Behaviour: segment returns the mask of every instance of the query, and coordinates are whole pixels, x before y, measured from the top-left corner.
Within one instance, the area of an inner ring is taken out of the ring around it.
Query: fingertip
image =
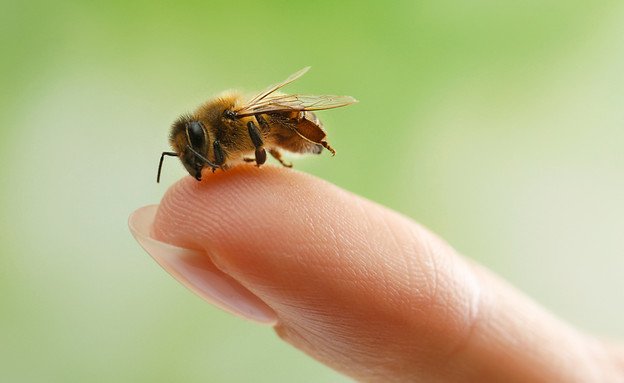
[[[128,222],[130,231],[136,240],[157,263],[179,282],[202,299],[216,307],[237,317],[266,326],[274,326],[279,322],[275,312],[256,296],[229,276],[215,267],[210,258],[205,252],[176,246],[154,239],[150,234],[156,213],[159,205],[150,205],[135,210],[130,216]]]
[[[324,215],[331,219],[332,204],[322,201],[329,194],[334,194],[342,190],[322,180],[289,168],[266,165],[261,168],[249,165],[241,165],[224,172],[220,171],[205,174],[200,182],[190,177],[184,177],[169,188],[163,198],[156,216],[152,233],[154,237],[187,248],[202,249],[207,245],[230,248],[236,246],[238,237],[257,240],[252,244],[257,248],[262,248],[266,245],[271,245],[271,240],[288,233],[289,228],[296,229],[306,220],[311,210],[325,210]]]

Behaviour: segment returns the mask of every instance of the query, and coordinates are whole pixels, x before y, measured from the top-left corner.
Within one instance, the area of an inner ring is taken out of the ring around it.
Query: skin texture
[[[272,309],[279,318],[275,330],[282,339],[321,362],[359,381],[384,382],[481,382],[494,381],[517,382],[624,382],[624,354],[620,347],[608,345],[563,323],[488,271],[461,256],[439,238],[417,223],[399,214],[314,177],[281,167],[238,166],[226,172],[204,173],[202,183],[186,176],[168,190],[155,216],[151,234],[154,239],[181,247],[199,250],[222,272],[230,276]]]

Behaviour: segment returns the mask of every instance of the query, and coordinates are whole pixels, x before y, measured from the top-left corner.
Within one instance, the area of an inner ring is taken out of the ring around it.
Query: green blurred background
[[[0,270],[0,381],[5,382],[173,382],[344,382],[348,380],[280,341],[271,330],[236,319],[202,302],[165,273],[133,240],[125,223],[131,210],[158,202],[169,184],[186,174],[177,160],[166,161],[161,185],[154,183],[159,153],[166,149],[170,122],[210,96],[232,87],[253,92],[310,64],[313,70],[287,88],[287,92],[348,94],[360,99],[360,104],[321,114],[338,155],[296,159],[296,167],[395,209],[425,224],[464,254],[489,267],[561,317],[584,330],[612,337],[624,337],[623,273],[624,269],[624,128],[624,3],[616,1],[402,1],[227,2],[75,1],[2,1],[0,11],[0,135],[2,220]]]

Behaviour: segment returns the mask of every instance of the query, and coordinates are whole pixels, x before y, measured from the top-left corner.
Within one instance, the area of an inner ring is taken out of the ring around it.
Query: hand
[[[480,266],[463,257],[425,228],[403,216],[314,177],[284,168],[240,166],[223,173],[207,174],[201,183],[187,176],[170,188],[157,211],[155,207],[140,209],[131,216],[130,225],[138,240],[159,263],[194,292],[225,310],[257,322],[272,325],[280,337],[323,363],[358,380],[383,382],[396,381],[614,382],[624,380],[624,352],[622,348],[602,342],[565,324]]]

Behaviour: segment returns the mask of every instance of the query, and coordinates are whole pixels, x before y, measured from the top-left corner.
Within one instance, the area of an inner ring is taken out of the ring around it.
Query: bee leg
[[[216,164],[220,166],[222,166],[226,161],[225,157],[225,153],[219,141],[215,140],[213,144],[213,148],[215,159]]]
[[[248,128],[250,137],[255,148],[255,157],[257,166],[263,165],[266,161],[266,152],[264,148],[264,145],[261,133],[256,125],[251,121],[247,124]]]
[[[256,163],[258,167],[266,162],[266,152],[264,148],[260,149],[256,149],[255,153]]]
[[[226,161],[225,154],[225,153],[219,141],[215,140],[213,143],[213,150],[215,158],[216,165],[220,167],[224,165]],[[212,170],[213,174],[215,172],[217,168],[213,167]]]
[[[293,167],[293,163],[287,163],[283,161],[281,152],[275,149],[270,149],[269,152],[272,156],[276,159],[285,167],[291,168]]]
[[[255,160],[255,158],[244,157],[243,160],[243,161],[248,162],[254,162]]]
[[[335,151],[326,141],[322,141],[321,144],[324,147],[332,153],[332,156],[335,156],[336,152]]]

